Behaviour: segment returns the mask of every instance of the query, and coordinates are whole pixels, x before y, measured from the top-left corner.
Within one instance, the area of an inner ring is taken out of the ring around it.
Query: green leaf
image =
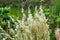
[[[57,17],[56,22],[60,22],[60,18],[58,18]]]

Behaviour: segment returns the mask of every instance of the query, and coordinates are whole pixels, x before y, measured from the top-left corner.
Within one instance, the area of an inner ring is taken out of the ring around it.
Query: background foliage
[[[22,19],[22,12],[21,11],[22,7],[23,7],[25,11],[24,12],[28,18],[28,12],[27,14],[28,10],[27,11],[28,7],[31,9],[31,12],[34,17],[34,7],[37,6],[39,11],[39,6],[42,5],[43,7],[44,13],[46,17],[47,19],[48,17],[48,22],[47,22],[50,26],[49,25],[50,29],[49,27],[50,36],[51,40],[56,40],[55,37],[54,32],[55,28],[60,28],[60,3],[59,5],[60,1],[60,0],[0,0],[0,25],[3,29],[7,31],[8,29],[8,28],[4,26],[7,26],[8,20],[10,22],[12,27],[15,28],[15,25],[13,21],[12,22],[12,17],[14,21],[15,20],[17,22],[16,20],[18,19]]]

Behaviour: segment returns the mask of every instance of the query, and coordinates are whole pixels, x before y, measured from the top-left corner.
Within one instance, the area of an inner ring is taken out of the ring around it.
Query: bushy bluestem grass
[[[42,6],[40,6],[39,11],[37,10],[37,6],[35,7],[34,18],[32,16],[30,8],[28,8],[28,17],[26,17],[25,13],[24,13],[24,9],[22,8],[22,14],[23,14],[23,16],[21,20],[17,20],[18,22],[15,22],[16,28],[14,29],[13,28],[9,28],[9,33],[6,32],[6,31],[4,31],[1,27],[0,29],[2,32],[0,32],[0,35],[2,40],[50,40],[50,37],[49,37],[49,32],[48,32],[49,27],[48,24],[46,23],[47,22],[47,19],[45,18],[45,15],[43,14]],[[10,27],[10,24],[8,20],[8,27]],[[14,21],[14,19],[11,17],[12,21]],[[2,35],[4,35],[2,36]],[[3,38],[2,38],[3,37]]]

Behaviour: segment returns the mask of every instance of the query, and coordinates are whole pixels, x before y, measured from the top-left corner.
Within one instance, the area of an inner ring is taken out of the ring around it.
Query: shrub
[[[25,16],[24,9],[22,8],[22,14],[23,14],[23,16],[21,20],[17,20],[18,22],[14,22],[16,26],[16,28],[14,29],[13,28],[10,28],[8,29],[9,33],[7,33],[6,31],[4,31],[5,30],[0,27],[0,29],[1,31],[0,31],[0,36],[1,36],[1,38],[0,39],[4,39],[4,40],[50,40],[50,38],[49,38],[49,32],[48,32],[49,27],[48,24],[46,23],[47,22],[47,19],[45,17],[43,13],[42,6],[41,5],[39,11],[37,10],[37,7],[35,8],[34,17],[33,18],[31,12],[30,12],[31,11],[30,8],[28,8],[28,17],[26,17],[26,15]],[[8,26],[10,26],[10,23],[8,23]],[[12,19],[14,21],[14,20]],[[2,37],[4,37],[2,38]],[[2,36],[3,35],[3,36]]]

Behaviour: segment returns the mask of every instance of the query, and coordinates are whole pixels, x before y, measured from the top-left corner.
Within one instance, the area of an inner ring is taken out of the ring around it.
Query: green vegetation
[[[0,1],[0,40],[4,40],[2,39],[9,40],[56,40],[55,34],[55,30],[57,27],[60,31],[60,0],[3,0],[5,1],[1,0]],[[45,33],[46,31],[46,35]],[[50,26],[47,26],[48,25]],[[44,29],[45,28],[47,29]]]

